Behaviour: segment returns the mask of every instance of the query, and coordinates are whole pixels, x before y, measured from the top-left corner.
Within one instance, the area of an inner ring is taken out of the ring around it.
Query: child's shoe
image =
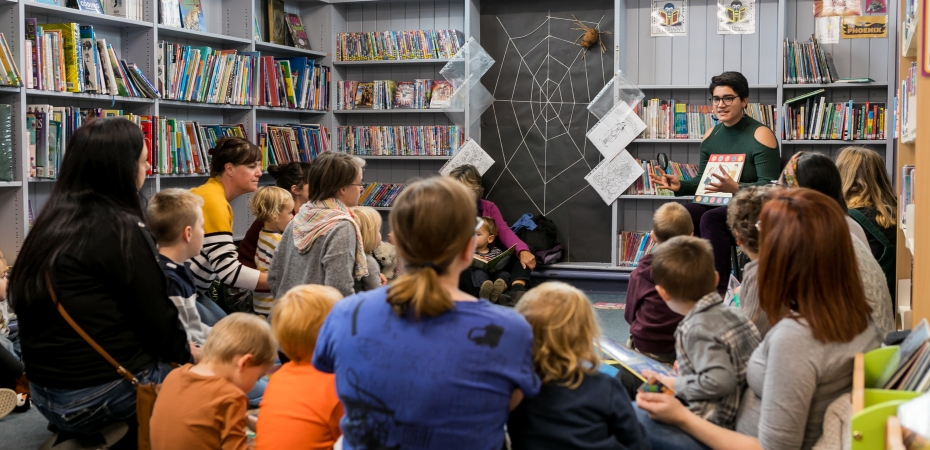
[[[17,395],[14,390],[8,389],[0,389],[0,418],[4,417],[14,410],[17,405]]]
[[[491,294],[493,290],[494,284],[489,280],[485,280],[482,284],[479,291],[479,298],[491,300]]]
[[[505,280],[501,279],[494,280],[492,287],[492,291],[491,291],[489,300],[494,303],[499,303],[499,298],[502,293],[507,289],[507,284]]]

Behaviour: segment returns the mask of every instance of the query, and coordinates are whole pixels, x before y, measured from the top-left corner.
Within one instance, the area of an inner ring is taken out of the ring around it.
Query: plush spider
[[[604,34],[612,34],[611,32],[601,31],[594,27],[586,27],[573,13],[572,17],[575,19],[575,23],[582,28],[571,28],[571,30],[585,31],[582,35],[578,37],[574,43],[586,49],[590,49],[595,44],[599,43],[603,53],[606,52],[606,47],[600,37]]]

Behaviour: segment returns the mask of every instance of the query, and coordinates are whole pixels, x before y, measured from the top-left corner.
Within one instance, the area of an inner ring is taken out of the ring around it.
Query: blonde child
[[[507,288],[511,277],[509,272],[501,271],[492,272],[476,268],[468,268],[473,288],[478,290],[472,294],[489,300],[494,303],[499,303],[500,296]],[[485,216],[479,218],[476,232],[475,255],[488,259],[499,256],[503,251],[498,247],[493,245],[497,238],[499,231],[493,218]]]
[[[380,267],[377,261],[372,254],[377,247],[382,243],[381,235],[382,219],[379,212],[370,207],[358,206],[351,208],[353,214],[361,232],[363,247],[366,256],[368,267],[368,276],[355,281],[354,289],[356,293],[375,289],[383,285],[387,284],[387,280],[380,272]]]
[[[276,359],[277,344],[267,322],[256,316],[243,313],[234,313],[219,321],[213,328],[203,348],[200,362],[195,365],[187,364],[170,372],[161,386],[150,423],[152,450],[189,448],[247,449],[246,423],[247,403],[246,392],[252,390],[258,379],[266,374]]]
[[[7,307],[6,295],[9,272],[9,268],[0,251],[0,418],[11,412],[23,412],[29,409],[30,405],[28,398],[28,383],[24,375],[24,368],[17,347],[11,339],[9,326],[10,316]]]
[[[283,231],[294,216],[294,198],[288,191],[278,187],[270,186],[261,188],[252,196],[250,205],[253,215],[265,224],[259,234],[257,249],[255,253],[255,265],[260,272],[266,273],[271,265],[276,249],[281,239]],[[274,298],[269,291],[255,291],[253,298],[253,307],[255,312],[266,316],[271,313],[274,302]]]
[[[548,282],[528,291],[514,309],[524,317],[533,329],[533,361],[535,369],[542,382],[542,388],[537,396],[525,399],[511,414],[507,426],[514,450],[533,449],[650,448],[643,427],[637,422],[630,398],[622,384],[616,379],[598,371],[599,360],[594,343],[600,334],[590,302],[583,292],[562,282]]]
[[[272,313],[272,329],[282,351],[290,359],[271,378],[262,401],[257,431],[256,449],[331,449],[341,434],[339,423],[343,415],[343,408],[337,395],[334,375],[321,372],[314,368],[311,362],[318,334],[324,320],[335,303],[343,298],[341,293],[334,288],[320,285],[301,285],[291,289],[282,297],[277,300]]]

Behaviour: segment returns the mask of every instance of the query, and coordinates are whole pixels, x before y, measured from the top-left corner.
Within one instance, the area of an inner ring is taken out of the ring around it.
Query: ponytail
[[[444,287],[440,284],[439,275],[433,266],[426,266],[403,274],[389,286],[387,300],[396,314],[402,316],[412,313],[414,317],[418,318],[423,316],[434,317],[452,309],[454,305],[451,297]]]

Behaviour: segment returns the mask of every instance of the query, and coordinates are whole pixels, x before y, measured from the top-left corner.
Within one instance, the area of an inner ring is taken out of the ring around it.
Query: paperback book
[[[336,61],[346,61],[428,59],[452,58],[456,54],[463,44],[462,34],[454,30],[413,30],[409,31],[360,32],[337,34],[336,39],[337,48]]]
[[[670,376],[675,376],[676,374],[672,369],[667,366],[621,344],[606,336],[601,336],[595,344],[601,352],[605,363],[621,370],[625,370],[643,382],[648,382],[647,378],[642,373],[648,370],[661,375]]]
[[[515,254],[516,245],[514,245],[494,257],[486,257],[475,253],[470,267],[476,269],[488,272],[496,272],[505,269],[508,265],[512,256]]]
[[[365,186],[360,196],[359,203],[360,206],[376,207],[391,207],[396,199],[407,185],[400,183],[380,183],[374,182]]]
[[[201,1],[202,0],[180,0],[180,14],[183,26],[183,28],[198,31],[207,32]]]
[[[708,192],[708,188],[711,183],[717,183],[718,181],[714,174],[726,175],[738,183],[745,161],[745,155],[741,154],[728,155],[716,154],[709,155],[709,157],[695,196],[694,202],[704,204],[715,206],[719,206],[728,205],[732,197],[731,193]]]
[[[321,154],[330,151],[328,130],[320,124],[274,124],[262,123],[257,126],[258,145],[262,152],[262,166],[265,171],[270,164],[283,164],[291,162],[311,162]]]
[[[437,80],[433,82],[429,106],[432,109],[443,109],[449,102],[454,90],[450,81],[441,81]]]
[[[309,38],[308,37],[300,16],[296,14],[287,13],[287,25],[294,47],[304,49],[310,50]]]
[[[356,155],[371,156],[449,156],[458,148],[463,140],[463,132],[462,127],[454,126],[341,126],[337,128],[335,135],[335,151]]]
[[[159,0],[160,23],[167,26],[181,28],[182,26],[180,11],[180,0]]]
[[[635,268],[642,257],[651,253],[656,244],[650,232],[621,231],[618,238],[618,243],[619,247],[618,252],[618,267]]]

